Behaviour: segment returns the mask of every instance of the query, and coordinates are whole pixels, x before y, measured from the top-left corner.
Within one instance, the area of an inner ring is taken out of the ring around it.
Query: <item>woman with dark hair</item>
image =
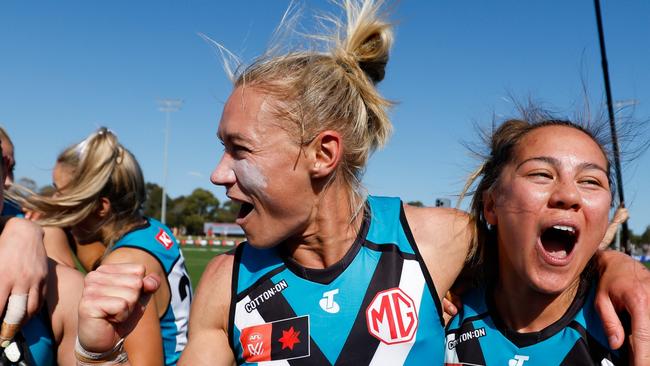
[[[618,351],[611,349],[594,305],[596,281],[594,257],[607,231],[613,194],[610,162],[605,143],[588,127],[564,120],[527,118],[505,122],[488,137],[489,152],[481,167],[467,185],[477,182],[472,201],[471,213],[477,234],[475,262],[480,264],[478,287],[465,295],[462,311],[452,320],[447,329],[446,364],[501,365],[607,365],[628,363],[627,346]]]

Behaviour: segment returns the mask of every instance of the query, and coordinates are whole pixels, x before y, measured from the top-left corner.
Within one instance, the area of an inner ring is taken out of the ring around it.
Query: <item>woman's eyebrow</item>
[[[599,170],[606,174],[607,174],[607,170],[603,167],[598,164],[594,163],[585,162],[585,163],[580,164],[579,167],[582,170],[590,169],[594,169]]]
[[[526,159],[517,165],[517,170],[524,164],[531,161],[539,161],[547,163],[555,167],[561,166],[561,163],[555,158],[547,156],[537,156]],[[607,170],[599,164],[590,162],[583,162],[578,167],[580,170],[593,169],[599,170],[607,174]]]
[[[528,162],[533,161],[539,161],[547,163],[554,166],[559,166],[560,164],[558,160],[552,157],[546,156],[535,156],[537,157],[532,157],[525,160],[518,164],[516,168],[518,169],[523,165]]]

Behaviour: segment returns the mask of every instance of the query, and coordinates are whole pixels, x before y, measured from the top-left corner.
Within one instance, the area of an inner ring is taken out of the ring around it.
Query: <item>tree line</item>
[[[240,207],[238,203],[228,200],[222,203],[210,191],[200,188],[195,188],[191,194],[172,198],[167,195],[167,203],[166,224],[170,227],[176,227],[184,230],[187,235],[199,235],[203,234],[203,227],[205,222],[222,222],[231,223],[235,221]],[[144,206],[144,214],[147,216],[160,219],[161,215],[162,193],[162,187],[154,183],[146,183],[147,199]]]

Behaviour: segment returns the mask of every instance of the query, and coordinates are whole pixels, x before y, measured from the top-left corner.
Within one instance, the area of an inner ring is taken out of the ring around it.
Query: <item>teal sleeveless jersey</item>
[[[24,339],[25,343],[28,347],[31,358],[35,365],[42,366],[56,365],[56,346],[51,328],[51,323],[46,304],[44,304],[38,314],[31,318],[26,324],[22,326],[20,331]]]
[[[24,215],[19,205],[18,205],[14,202],[5,198],[3,202],[3,207],[2,211],[1,216],[9,216],[13,217],[15,216],[20,217],[24,217]]]
[[[562,318],[541,331],[528,333],[519,333],[507,327],[499,317],[493,302],[484,288],[474,290],[463,297],[464,306],[457,316],[447,326],[445,366],[466,365],[554,366],[559,365],[590,365],[607,366],[628,364],[625,351],[619,352],[610,350],[599,318],[593,304],[595,289],[588,281],[583,281],[572,303]]]
[[[236,249],[232,285],[232,299],[229,322],[229,341],[238,364],[264,365],[270,360],[272,365],[441,365],[444,357],[444,332],[441,321],[441,307],[434,285],[415,243],[404,214],[401,201],[396,198],[369,197],[363,223],[354,244],[340,261],[325,269],[304,268],[283,253],[281,247],[263,250],[254,248],[247,243],[240,244]]]
[[[160,319],[160,324],[166,365],[175,365],[179,358],[182,351],[187,343],[187,330],[190,306],[192,295],[191,283],[185,267],[184,260],[177,241],[171,232],[166,226],[154,219],[147,218],[147,224],[128,233],[116,242],[112,250],[125,247],[139,249],[148,253],[158,260],[166,274],[166,279],[171,293],[170,301],[164,314]]]

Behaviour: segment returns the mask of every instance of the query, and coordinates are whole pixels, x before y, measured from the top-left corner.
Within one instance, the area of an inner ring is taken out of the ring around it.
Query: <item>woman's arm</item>
[[[458,210],[445,208],[419,208],[406,205],[404,208],[406,217],[416,243],[435,285],[440,301],[451,287],[465,265],[471,238],[471,229],[467,213]]]
[[[229,344],[228,335],[228,320],[231,298],[231,281],[234,256],[230,254],[222,254],[211,260],[202,275],[192,304],[189,327],[188,343],[181,356],[178,365],[189,366],[235,365],[234,356]]]
[[[160,287],[147,306],[142,317],[131,333],[124,341],[124,347],[132,365],[163,365],[165,360],[163,349],[162,334],[160,328],[160,320],[169,303],[170,296],[169,285],[165,280],[166,273],[156,258],[143,250],[131,248],[117,248],[102,260],[102,264],[135,263],[143,264],[145,268],[145,274],[155,273],[162,279]]]
[[[611,347],[617,349],[621,347],[625,339],[625,333],[617,312],[624,311],[631,316],[632,333],[631,337],[632,355],[631,359],[635,365],[650,365],[650,272],[641,263],[622,253],[608,250],[609,251],[599,251],[596,255],[600,276],[598,291],[595,300],[595,306],[600,314]]]
[[[74,354],[74,349],[77,332],[77,320],[78,306],[83,287],[83,277],[80,272],[65,266],[56,264],[53,260],[49,260],[50,274],[48,278],[48,291],[46,303],[47,303],[51,321],[52,333],[57,346],[57,365],[76,365],[76,360]]]
[[[63,229],[56,227],[50,227],[46,226],[43,227],[44,233],[44,246],[48,257],[54,260],[58,263],[74,268],[75,266],[73,255],[68,239]]]
[[[120,339],[127,337],[136,326],[143,315],[153,293],[157,290],[161,283],[160,277],[156,274],[145,275],[145,266],[141,264],[107,264],[88,274],[84,281],[84,288],[81,300],[79,304],[78,332],[79,344],[86,352],[101,353],[107,352],[113,349]],[[122,365],[129,365],[128,361]]]

